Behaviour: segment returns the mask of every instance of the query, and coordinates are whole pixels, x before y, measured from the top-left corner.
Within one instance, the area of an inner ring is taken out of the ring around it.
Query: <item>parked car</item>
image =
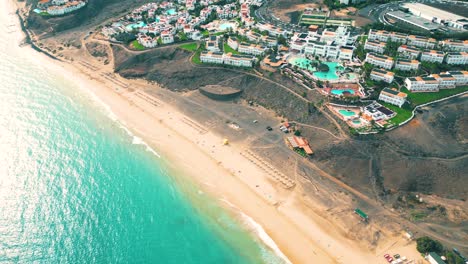
[[[272,131],[273,130],[271,126],[267,126],[266,128],[268,131]]]

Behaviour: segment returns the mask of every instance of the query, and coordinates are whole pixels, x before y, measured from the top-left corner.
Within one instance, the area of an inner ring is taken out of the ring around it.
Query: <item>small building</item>
[[[397,50],[400,55],[407,57],[411,59],[415,59],[420,56],[420,51],[415,47],[410,46],[406,45],[401,45]]]
[[[287,145],[294,150],[298,150],[298,149],[302,150],[308,155],[312,155],[313,153],[312,149],[310,147],[309,143],[306,138],[295,136],[289,136],[291,137],[286,137],[286,141],[285,139]]]
[[[407,94],[393,89],[386,88],[381,91],[381,92],[379,96],[379,100],[395,105],[401,108],[402,105],[406,102]]]
[[[364,213],[361,209],[357,208],[353,211],[364,221],[368,221],[368,217],[369,218],[367,214]]]
[[[233,37],[229,37],[227,42],[228,46],[235,50],[237,50],[239,46],[239,40],[238,42],[237,38]]]
[[[260,63],[260,67],[265,70],[272,72],[274,72],[278,70],[282,65],[286,64],[286,60],[281,56],[280,55],[270,54],[270,55],[265,57]]]
[[[361,112],[363,113],[363,117],[367,119],[368,118],[377,122],[382,121],[384,121],[392,118],[397,115],[396,114],[395,112],[387,108],[376,102],[375,102],[362,108],[361,106]]]
[[[434,252],[429,252],[427,256],[426,257],[429,262],[429,263],[434,264],[446,264],[438,254]]]

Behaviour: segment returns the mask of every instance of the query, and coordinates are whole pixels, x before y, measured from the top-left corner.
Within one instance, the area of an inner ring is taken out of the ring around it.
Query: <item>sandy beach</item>
[[[358,243],[347,238],[336,229],[332,223],[326,221],[305,206],[300,186],[296,186],[293,191],[286,190],[273,181],[270,175],[250,161],[246,146],[233,144],[223,145],[224,136],[214,133],[206,126],[183,114],[168,102],[163,88],[157,88],[157,84],[150,84],[161,91],[160,98],[144,93],[144,87],[150,85],[142,80],[127,80],[110,73],[109,66],[103,67],[93,70],[78,63],[59,62],[35,51],[29,47],[23,47],[24,51],[37,58],[37,62],[59,75],[64,76],[85,91],[89,91],[105,105],[131,133],[140,138],[162,157],[171,167],[187,177],[224,206],[239,215],[245,214],[262,226],[266,233],[275,242],[269,246],[279,248],[278,254],[284,254],[291,263],[349,263],[385,263],[381,255],[367,250]],[[402,244],[401,249],[405,248],[408,256],[415,253],[413,244]],[[12,3],[3,1],[3,6],[8,5],[9,12],[13,12],[15,7]],[[125,89],[115,85],[115,79],[131,88]],[[18,29],[18,42],[23,38]],[[112,76],[107,79],[102,76]]]

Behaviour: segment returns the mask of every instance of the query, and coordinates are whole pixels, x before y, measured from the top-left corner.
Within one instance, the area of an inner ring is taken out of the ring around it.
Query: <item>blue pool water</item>
[[[354,90],[350,89],[342,90],[333,89],[332,91],[331,89],[331,93],[334,95],[336,95],[340,96],[344,94],[346,92],[351,93],[349,94],[353,94],[355,93]]]

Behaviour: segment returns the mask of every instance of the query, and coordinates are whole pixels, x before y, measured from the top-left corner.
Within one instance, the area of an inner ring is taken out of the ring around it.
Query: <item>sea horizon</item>
[[[186,176],[177,171],[177,166],[130,131],[106,106],[90,93],[74,84],[70,84],[66,76],[57,76],[53,69],[28,56],[44,56],[27,47],[18,47],[19,41],[9,24],[17,17],[9,14],[1,18],[1,31],[6,37],[0,41],[1,52],[0,77],[2,84],[0,91],[0,147],[2,147],[0,177],[0,198],[5,202],[0,205],[1,240],[0,261],[15,262],[113,262],[117,263],[159,261],[167,263],[283,263],[282,259],[269,247],[262,242],[269,239],[263,229],[249,217],[238,211],[225,209],[220,201],[204,192]]]

